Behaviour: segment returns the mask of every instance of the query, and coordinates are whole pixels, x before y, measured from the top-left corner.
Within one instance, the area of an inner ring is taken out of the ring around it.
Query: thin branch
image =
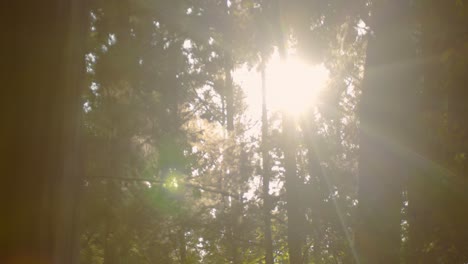
[[[129,177],[118,177],[98,176],[94,176],[92,177],[87,177],[85,178],[86,180],[95,179],[118,180],[116,181],[126,181],[143,182],[147,182],[155,184],[163,184],[166,182],[159,180],[145,178]],[[225,196],[229,196],[235,198],[239,197],[237,196],[239,195],[232,194],[227,191],[223,190],[216,189],[215,187],[211,186],[206,186],[191,182],[181,182],[179,183],[189,187],[190,187],[205,191],[207,192],[219,194]]]

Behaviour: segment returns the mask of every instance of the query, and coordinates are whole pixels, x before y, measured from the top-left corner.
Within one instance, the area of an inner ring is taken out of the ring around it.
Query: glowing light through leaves
[[[311,107],[316,103],[318,93],[325,87],[328,80],[328,71],[323,65],[311,66],[306,64],[297,58],[292,57],[286,61],[282,61],[277,57],[273,57],[267,68],[267,101],[270,108],[280,110],[286,111],[294,115],[299,115]]]
[[[282,61],[278,54],[274,54],[267,65],[266,74],[266,93],[268,108],[274,111],[286,111],[294,115],[299,115],[317,104],[319,94],[326,86],[329,79],[329,72],[323,64],[313,65],[309,65],[293,55],[289,56],[288,61]],[[245,67],[236,71],[234,75],[235,80],[243,89],[246,95],[246,101],[249,106],[250,115],[259,116],[261,112],[261,80],[260,75],[255,69],[249,70]]]
[[[182,174],[178,173],[177,170],[175,170],[171,169],[168,174],[163,184],[163,187],[170,191],[177,191],[179,188],[179,180],[182,176]]]

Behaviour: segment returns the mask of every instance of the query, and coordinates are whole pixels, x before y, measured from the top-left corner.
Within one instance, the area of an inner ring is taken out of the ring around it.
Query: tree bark
[[[83,39],[85,28],[85,11],[82,1],[69,1],[36,1],[8,2],[6,7],[0,7],[0,17],[5,28],[2,46],[2,66],[3,101],[0,105],[0,119],[3,125],[0,131],[0,169],[2,177],[0,200],[2,216],[0,222],[0,263],[77,263],[78,259],[75,222],[80,181],[79,148],[79,118],[81,109],[79,97],[79,92],[84,66]]]
[[[296,139],[295,124],[293,118],[284,112],[283,117],[283,134],[284,140],[283,144],[284,154],[285,179],[286,197],[286,203],[288,222],[288,245],[290,264],[299,264],[303,263],[302,249],[304,241],[303,233],[304,233],[303,227],[304,219],[303,213],[299,205],[300,200],[299,193],[300,180],[299,180],[296,169]]]
[[[229,52],[226,52],[225,65],[225,84],[226,110],[227,130],[229,131],[233,131],[234,127],[234,93],[232,73],[232,61],[231,56]]]
[[[305,144],[307,148],[307,156],[308,170],[311,181],[319,187],[313,191],[319,190],[319,192],[323,192],[323,189],[326,189],[328,194],[328,188],[323,179],[323,174],[317,149],[316,143],[316,128],[314,125],[313,117],[311,114],[304,125],[305,137]],[[314,223],[314,229],[315,229],[313,241],[313,250],[312,257],[315,263],[320,263],[321,257],[321,242],[323,239],[323,233],[320,226],[319,221],[319,212],[312,211],[312,220]]]
[[[232,45],[232,41],[230,36],[232,32],[231,25],[231,20],[230,7],[227,0],[223,0],[226,17],[224,28],[225,39],[225,43],[224,48],[225,48],[224,57],[224,70],[225,76],[224,83],[225,93],[226,107],[226,111],[227,131],[234,131],[234,88],[232,74],[233,66]]]
[[[407,116],[411,108],[411,96],[408,96],[412,89],[411,63],[410,26],[408,14],[410,9],[409,1],[404,0],[396,1],[375,1],[372,6],[372,19],[369,23],[372,31],[369,37],[366,64],[366,71],[362,87],[362,95],[359,114],[361,120],[359,174],[359,200],[355,242],[358,255],[361,264],[380,263],[400,263],[402,192],[403,180],[407,170],[404,160],[407,152],[409,122]]]
[[[272,208],[271,199],[269,194],[270,184],[270,174],[271,176],[270,163],[269,149],[268,138],[268,118],[266,96],[266,66],[264,61],[262,61],[261,68],[262,94],[262,169],[263,177],[262,181],[263,197],[264,220],[265,252],[265,264],[274,264],[273,251],[273,247],[271,225],[271,206]]]
[[[185,230],[185,225],[182,223],[180,224],[181,228],[178,233],[179,252],[180,258],[180,263],[182,264],[186,264],[188,263],[187,258],[187,245]]]

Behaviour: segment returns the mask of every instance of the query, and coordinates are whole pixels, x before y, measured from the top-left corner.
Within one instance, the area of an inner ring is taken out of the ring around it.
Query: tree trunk
[[[265,64],[262,60],[261,70],[262,92],[262,166],[263,180],[262,184],[263,192],[264,225],[265,245],[265,264],[274,264],[273,251],[273,247],[271,225],[271,206],[272,208],[271,199],[269,194],[270,184],[270,174],[271,176],[270,163],[269,149],[268,138],[268,118],[266,98],[266,73]]]
[[[119,183],[111,180],[106,182],[106,196],[107,204],[105,220],[105,228],[103,260],[103,264],[116,264],[118,260],[115,235],[117,227],[116,226],[115,219],[119,216],[115,214],[113,209],[118,203],[117,197],[118,197],[117,189],[120,188]],[[107,172],[109,172],[110,177],[120,177],[119,160],[118,156],[119,150],[119,142],[118,137],[108,141],[109,156]]]
[[[314,123],[312,114],[307,120],[311,120],[304,124],[305,138],[305,144],[307,148],[307,159],[309,176],[311,180],[312,184],[316,184],[318,188],[311,190],[317,192],[318,189],[321,194],[325,188],[328,194],[328,188],[323,179],[323,174],[318,153],[317,147],[315,143],[316,139],[316,129]],[[313,210],[312,213],[312,220],[314,223],[314,227],[313,250],[312,257],[315,263],[320,263],[321,255],[321,243],[323,239],[323,233],[320,226],[319,221],[320,213]],[[318,201],[313,201],[313,203],[320,202]],[[313,207],[318,209],[317,206]],[[323,196],[318,196],[321,198]]]
[[[179,230],[178,237],[179,248],[180,262],[182,264],[186,264],[188,263],[187,258],[187,251],[185,226],[182,222],[181,225],[180,223],[181,229]]]
[[[231,248],[231,252],[232,264],[242,264],[241,257],[239,250],[240,249],[239,245],[239,241],[241,236],[240,232],[239,227],[242,211],[242,202],[240,198],[236,199],[237,198],[232,198],[231,207],[231,217],[230,222],[231,240],[230,244]]]
[[[234,98],[232,72],[232,60],[230,55],[229,52],[226,52],[225,65],[225,86],[226,106],[226,110],[227,130],[231,132],[234,128]]]
[[[226,112],[227,130],[231,132],[234,128],[234,88],[232,74],[233,66],[232,45],[232,41],[230,37],[232,31],[231,28],[231,20],[230,7],[227,0],[223,0],[226,17],[224,28],[225,39],[225,43],[224,62],[225,81],[224,86],[225,90]]]
[[[296,170],[296,139],[295,126],[293,118],[284,112],[283,117],[283,134],[284,140],[283,144],[284,154],[285,179],[286,197],[286,203],[288,222],[288,244],[290,264],[299,264],[303,263],[302,250],[304,239],[302,227],[304,222],[303,213],[299,205],[300,198],[299,195],[299,188],[300,182]]]
[[[0,105],[0,118],[3,124],[0,133],[0,144],[2,181],[0,195],[2,218],[0,222],[0,263],[77,263],[78,257],[75,226],[80,169],[79,162],[79,114],[81,110],[79,92],[84,66],[83,40],[85,25],[85,11],[81,1],[36,1],[8,2],[7,7],[0,7],[2,22],[5,26],[2,47],[2,64],[6,66],[2,70],[2,95],[3,101]]]
[[[360,263],[400,263],[401,220],[403,176],[408,172],[404,160],[407,159],[408,135],[409,122],[407,116],[411,108],[411,100],[412,96],[408,96],[414,88],[411,83],[412,77],[409,69],[413,66],[410,62],[412,49],[410,44],[409,1],[405,0],[396,1],[381,1],[373,3],[370,25],[372,33],[369,37],[365,74],[360,108],[361,128],[359,171],[359,191],[358,220],[356,230],[355,243]]]

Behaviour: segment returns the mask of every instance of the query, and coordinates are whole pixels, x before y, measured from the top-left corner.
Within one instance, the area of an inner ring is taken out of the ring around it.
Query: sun
[[[267,102],[270,109],[284,111],[296,116],[301,114],[315,105],[317,100],[317,95],[327,84],[329,77],[329,73],[323,64],[316,65],[312,66],[307,64],[296,57],[290,57],[285,61],[281,60],[278,56],[274,56],[270,61],[267,67],[266,76],[267,98]]]
[[[270,59],[266,67],[266,92],[267,106],[270,111],[285,111],[292,115],[298,116],[317,105],[318,95],[327,85],[329,78],[329,72],[323,64],[309,65],[294,55],[289,55],[287,60],[282,60],[276,51]],[[235,71],[233,75],[236,83],[240,85],[245,95],[245,99],[247,104],[247,114],[257,118],[261,115],[261,104],[262,100],[261,85],[262,87],[260,73],[255,69],[244,66]]]

